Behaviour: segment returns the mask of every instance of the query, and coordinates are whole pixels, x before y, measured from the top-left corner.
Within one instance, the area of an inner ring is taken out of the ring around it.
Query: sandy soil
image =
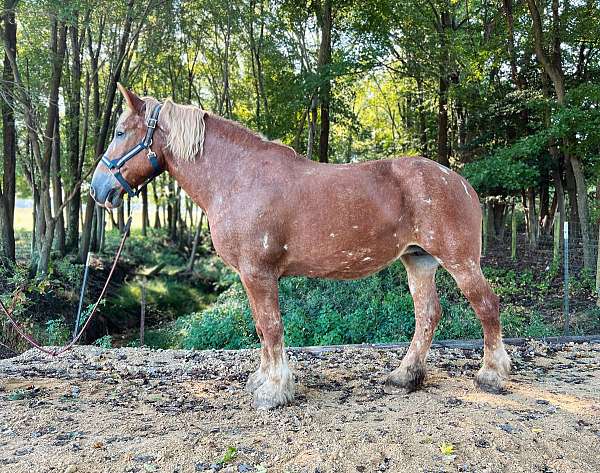
[[[600,344],[565,345],[553,348],[534,341],[528,346],[510,349],[515,371],[506,393],[497,396],[476,391],[471,380],[481,357],[479,350],[433,349],[430,356],[430,375],[423,390],[409,395],[384,394],[382,382],[386,374],[398,365],[405,350],[349,349],[323,353],[290,352],[291,366],[295,369],[298,394],[293,405],[267,413],[250,409],[250,396],[242,389],[247,375],[254,369],[258,356],[257,351],[218,352],[161,351],[81,347],[55,361],[31,350],[17,358],[0,361],[0,473],[75,472],[191,472],[202,471],[243,472],[515,472],[600,472]]]

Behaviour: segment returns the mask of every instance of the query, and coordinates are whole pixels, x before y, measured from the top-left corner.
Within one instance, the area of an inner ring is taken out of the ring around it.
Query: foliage
[[[397,342],[411,340],[414,329],[413,304],[407,284],[405,271],[399,262],[370,277],[355,281],[332,281],[296,277],[283,279],[280,283],[280,300],[284,322],[286,343],[291,346]],[[203,311],[179,319],[172,330],[173,336],[169,341],[185,348],[239,348],[256,346],[258,342],[253,326],[252,316],[242,287],[238,282],[220,296],[214,305]],[[447,273],[439,271],[437,281],[443,315],[434,337],[441,339],[481,338],[481,325]],[[544,336],[556,334],[557,330],[537,312],[511,303],[503,305],[501,313],[505,336]],[[514,273],[491,272],[494,289],[504,288],[505,298],[531,289],[527,274],[516,281]]]
[[[70,336],[70,331],[62,319],[53,319],[46,322],[46,328],[47,340],[49,345],[59,346],[66,343]]]
[[[522,161],[514,161],[498,155],[466,164],[463,168],[462,173],[481,196],[491,196],[502,195],[502,196],[518,194],[523,189],[536,184],[539,177],[538,171]]]

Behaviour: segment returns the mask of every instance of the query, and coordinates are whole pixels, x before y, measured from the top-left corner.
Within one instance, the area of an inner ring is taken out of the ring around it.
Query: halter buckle
[[[152,128],[152,129],[156,128],[157,123],[158,119],[152,117],[148,119],[147,126],[148,128]]]

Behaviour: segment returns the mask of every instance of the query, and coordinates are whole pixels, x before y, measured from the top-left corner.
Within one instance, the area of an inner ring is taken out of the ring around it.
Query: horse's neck
[[[212,207],[215,201],[221,201],[223,194],[228,193],[237,178],[249,172],[249,168],[255,164],[250,150],[241,144],[239,139],[232,138],[232,134],[241,132],[233,128],[235,124],[208,116],[206,120],[205,140],[203,155],[194,157],[190,160],[175,160],[170,157],[167,158],[167,170],[174,177],[185,192],[202,208],[207,211]]]

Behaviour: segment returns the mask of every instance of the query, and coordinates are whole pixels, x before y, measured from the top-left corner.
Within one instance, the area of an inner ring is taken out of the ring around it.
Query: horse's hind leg
[[[405,255],[401,258],[407,270],[409,288],[414,301],[415,317],[415,332],[409,348],[399,368],[392,372],[385,381],[388,389],[395,387],[400,388],[407,392],[411,392],[419,388],[422,384],[426,375],[425,360],[432,341],[433,335],[441,316],[441,310],[435,284],[435,275],[439,263],[431,255]]]
[[[499,300],[483,275],[479,265],[471,260],[463,263],[444,265],[456,281],[459,287],[468,300],[482,324],[484,335],[484,355],[483,366],[476,375],[475,382],[483,390],[497,392],[502,389],[510,371],[510,359],[505,350],[502,339],[499,315]]]

